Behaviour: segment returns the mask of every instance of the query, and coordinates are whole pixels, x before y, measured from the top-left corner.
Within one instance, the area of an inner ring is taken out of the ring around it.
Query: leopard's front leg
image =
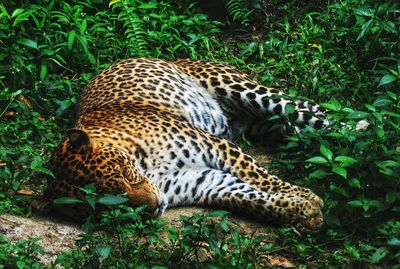
[[[224,208],[251,215],[264,221],[271,221],[283,225],[291,225],[302,231],[310,232],[318,230],[323,223],[323,218],[320,206],[313,201],[298,196],[292,193],[271,192],[264,192],[259,190],[253,186],[231,174],[220,170],[205,168],[182,167],[181,169],[169,172],[162,175],[158,180],[160,189],[162,190],[169,201],[169,206],[189,205],[193,204],[202,205],[207,205],[215,207]],[[288,187],[297,188],[289,184]]]
[[[307,200],[319,207],[322,208],[324,204],[321,198],[316,195],[309,189],[291,184],[282,180],[275,176],[268,173],[266,169],[258,165],[252,157],[244,153],[239,147],[225,139],[214,136],[209,136],[208,138],[212,144],[216,145],[210,155],[211,159],[209,161],[213,164],[215,168],[220,169],[237,177],[263,192],[270,193],[279,193],[291,195]]]

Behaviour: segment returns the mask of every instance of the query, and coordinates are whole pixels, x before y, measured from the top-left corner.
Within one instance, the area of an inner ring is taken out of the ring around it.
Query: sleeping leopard
[[[263,221],[291,225],[305,231],[317,231],[323,223],[322,208],[324,204],[321,198],[308,189],[288,183],[271,174],[231,141],[244,133],[267,137],[268,123],[267,119],[274,115],[288,116],[289,104],[296,109],[290,116],[297,126],[311,125],[316,128],[327,125],[323,108],[305,101],[291,101],[279,90],[258,84],[245,73],[221,63],[197,61],[182,59],[170,62],[156,59],[126,59],[109,67],[92,79],[80,96],[75,124],[56,149],[49,163],[56,178],[49,181],[47,192],[53,199],[66,196],[83,198],[78,188],[94,182],[98,194],[126,194],[130,206],[146,205],[146,209],[154,218],[162,215],[166,208],[184,205],[197,205],[228,209],[252,215]],[[64,205],[58,210],[71,217],[78,217],[84,210],[78,205]]]

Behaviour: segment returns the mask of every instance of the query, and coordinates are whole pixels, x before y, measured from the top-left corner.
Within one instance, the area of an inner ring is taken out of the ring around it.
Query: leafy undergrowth
[[[212,21],[191,1],[132,1],[72,0],[67,2],[50,0],[22,1],[5,1],[0,6],[0,107],[0,212],[29,215],[31,198],[17,195],[27,188],[39,193],[45,184],[37,174],[51,176],[45,165],[51,151],[60,140],[65,130],[71,126],[77,97],[84,86],[96,73],[119,59],[142,56],[169,59],[185,57],[227,62],[250,73],[262,84],[281,88],[294,97],[313,100],[330,110],[329,117],[333,122],[341,121],[352,127],[360,120],[368,120],[370,126],[365,132],[358,132],[351,128],[335,125],[328,130],[313,130],[307,127],[299,134],[288,134],[278,152],[279,157],[270,167],[283,178],[311,188],[325,200],[326,229],[317,234],[297,236],[291,228],[276,230],[279,239],[269,244],[260,239],[243,236],[228,228],[229,224],[222,222],[211,224],[206,217],[195,216],[184,221],[184,230],[170,233],[170,243],[157,241],[163,223],[156,221],[142,221],[131,209],[121,208],[108,214],[102,222],[115,224],[118,228],[103,236],[90,233],[77,244],[77,249],[61,255],[56,263],[75,268],[91,265],[99,267],[154,267],[181,263],[182,267],[255,267],[260,260],[258,255],[264,251],[289,257],[302,267],[336,268],[347,265],[362,266],[372,264],[390,268],[399,268],[400,260],[400,191],[399,187],[400,147],[399,141],[400,111],[399,5],[396,1],[344,0],[303,2],[297,1],[241,1],[241,6],[233,6],[231,0],[228,12],[232,17],[222,21]],[[0,262],[7,268],[37,268],[42,267],[32,255],[38,248],[32,240],[14,245],[1,238]],[[199,262],[194,254],[200,247],[193,242],[203,242],[212,259]],[[130,218],[131,223],[119,224],[120,218]],[[207,227],[203,232],[198,226]]]

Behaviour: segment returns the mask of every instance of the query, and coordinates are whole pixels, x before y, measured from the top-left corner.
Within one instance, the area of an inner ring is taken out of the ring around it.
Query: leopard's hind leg
[[[173,62],[180,71],[192,77],[215,97],[230,120],[233,133],[232,134],[233,138],[244,132],[257,136],[267,131],[269,126],[264,120],[274,115],[288,116],[299,128],[305,125],[310,125],[318,128],[328,125],[328,121],[324,119],[324,109],[319,106],[306,101],[296,100],[293,101],[289,96],[278,90],[273,88],[269,88],[259,84],[253,80],[246,74],[227,65],[219,63],[209,62],[195,61],[184,59]]]

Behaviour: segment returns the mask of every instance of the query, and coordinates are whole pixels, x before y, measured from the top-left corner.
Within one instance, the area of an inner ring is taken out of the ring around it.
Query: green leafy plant
[[[400,148],[398,136],[400,124],[399,4],[393,0],[338,0],[305,4],[298,1],[225,1],[230,21],[218,22],[210,20],[192,1],[73,0],[69,1],[3,1],[0,6],[0,213],[29,214],[31,197],[18,195],[19,190],[30,189],[39,194],[45,185],[44,177],[52,176],[45,163],[52,150],[72,124],[75,105],[80,92],[95,74],[119,59],[142,56],[168,59],[189,58],[223,61],[248,72],[263,84],[284,89],[295,99],[314,100],[329,110],[328,117],[333,124],[329,129],[317,130],[305,127],[300,133],[288,135],[270,166],[283,178],[309,187],[322,196],[326,204],[324,211],[327,229],[317,235],[295,236],[291,229],[278,229],[270,236],[276,238],[267,244],[261,238],[242,235],[233,229],[223,213],[216,213],[220,219],[214,223],[214,215],[182,217],[182,229],[167,228],[162,222],[141,218],[141,209],[133,209],[120,205],[110,212],[105,212],[100,223],[86,222],[86,234],[74,250],[60,255],[56,263],[69,268],[108,267],[113,266],[128,267],[133,265],[160,268],[178,264],[184,267],[255,267],[264,253],[289,257],[300,267],[320,267],[333,268],[345,265],[364,267],[368,264],[398,268],[400,230],[398,221],[400,194],[399,186]],[[33,243],[12,244],[5,239],[0,240],[0,263],[8,268],[41,267],[33,254],[41,251]],[[82,188],[82,198],[59,202],[85,204],[90,209],[118,204],[124,197],[100,197],[91,186]],[[249,34],[239,31],[225,31],[223,24],[241,28],[254,19],[258,20]],[[358,120],[367,120],[371,126],[365,131],[355,131]],[[197,260],[198,251],[210,254],[209,259]],[[252,145],[244,136],[240,143],[247,148]],[[102,228],[106,233],[92,233]],[[274,117],[274,122],[281,122],[282,118]],[[162,240],[161,233],[168,233]],[[260,12],[266,16],[255,16]]]
[[[9,241],[8,239],[3,236],[0,236],[0,268],[16,268],[20,269],[25,268],[42,268],[43,266],[39,261],[36,254],[45,254],[41,248],[37,243],[40,239],[36,238],[29,240],[22,240],[14,244]]]
[[[272,245],[265,245],[263,237],[248,237],[241,235],[229,225],[226,216],[227,212],[216,211],[206,215],[196,214],[190,217],[181,215],[181,222],[182,228],[167,227],[165,222],[158,220],[151,220],[142,218],[143,208],[134,209],[124,206],[119,207],[103,214],[101,222],[95,225],[95,229],[106,230],[108,234],[89,233],[77,242],[78,249],[60,255],[54,265],[62,266],[66,268],[92,268],[96,267],[105,268],[110,266],[123,267],[128,267],[132,265],[145,267],[150,266],[154,268],[167,268],[173,266],[177,266],[181,268],[209,266],[215,267],[228,266],[234,268],[255,268],[261,252],[274,249]]]

